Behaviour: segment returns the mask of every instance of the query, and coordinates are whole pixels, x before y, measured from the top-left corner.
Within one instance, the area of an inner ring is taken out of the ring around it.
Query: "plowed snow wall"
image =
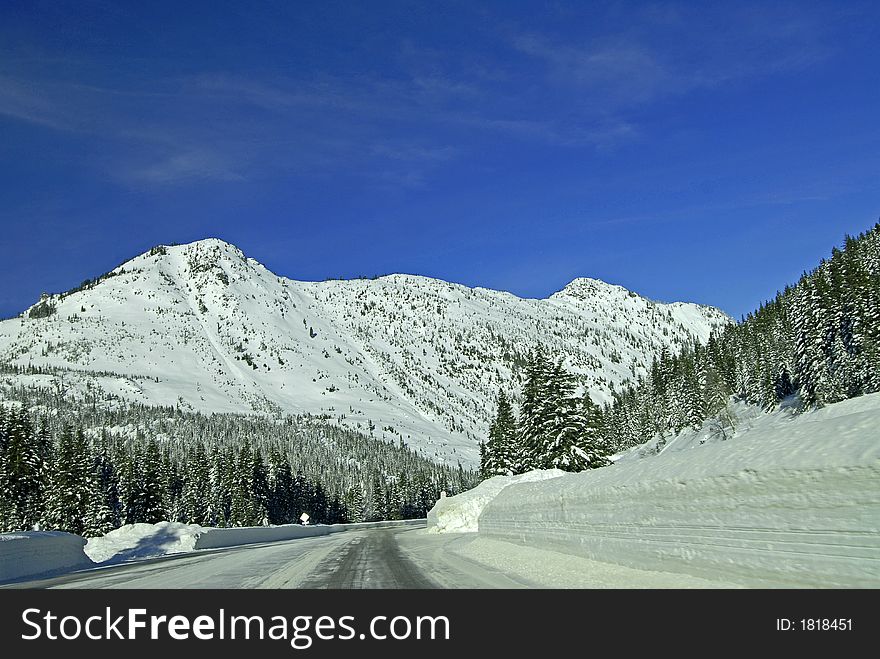
[[[402,520],[351,524],[321,525],[306,526],[298,525],[288,525],[268,527],[210,528],[201,533],[195,544],[195,550],[228,547],[242,545],[289,540],[306,537],[321,536],[349,530],[425,525],[425,520]]]
[[[880,438],[876,415],[860,419],[851,416],[836,423],[801,429],[782,438],[758,436],[571,475],[549,481],[509,486],[487,505],[479,519],[479,533],[489,537],[643,569],[685,573],[755,586],[857,587],[880,588]]]
[[[84,554],[85,539],[76,535],[55,531],[47,532],[20,532],[0,534],[0,583],[12,581],[24,578],[82,569],[94,566],[93,562]]]

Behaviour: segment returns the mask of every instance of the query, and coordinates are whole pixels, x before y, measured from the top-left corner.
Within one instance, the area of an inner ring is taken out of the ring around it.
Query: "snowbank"
[[[116,563],[131,560],[142,559],[195,550],[197,539],[206,529],[198,525],[190,525],[174,522],[161,522],[156,524],[141,523],[122,526],[101,537],[89,538],[85,547],[85,552],[89,558],[97,563]]]
[[[486,504],[478,523],[481,536],[643,569],[662,570],[728,580],[751,586],[880,587],[880,395],[875,393],[782,422],[758,423],[735,441],[710,444],[623,463],[546,482],[523,483],[504,489]]]
[[[424,527],[427,521],[422,517],[421,519],[399,520],[388,520],[373,522],[367,522],[351,523],[328,525],[329,533],[335,533],[352,530],[361,530],[383,528],[416,527]]]
[[[262,527],[220,528],[204,528],[196,540],[195,549],[217,548],[259,543],[289,540],[307,537],[321,536],[355,529],[384,528],[398,526],[417,526],[424,525],[424,520],[399,520],[350,524],[320,525],[286,525]]]
[[[264,527],[216,528],[170,522],[125,525],[103,536],[86,539],[79,536],[61,532],[36,532],[0,534],[0,583],[45,575],[55,575],[80,569],[113,564],[205,549],[212,549],[325,535],[359,529],[424,526],[425,519],[310,526],[288,525]]]
[[[325,525],[285,525],[262,527],[219,528],[168,522],[126,525],[103,536],[89,539],[85,549],[86,554],[97,563],[110,564],[205,549],[211,549],[326,535],[350,530],[424,525],[424,520],[402,520],[394,521]]]
[[[560,470],[534,471],[514,476],[498,476],[485,480],[476,487],[459,495],[441,498],[428,513],[427,525],[430,532],[445,533],[478,532],[478,520],[485,506],[496,497],[499,493],[510,485],[559,478],[566,473]]]
[[[26,578],[87,568],[94,565],[83,551],[85,541],[82,537],[62,532],[51,531],[49,532],[19,532],[0,535],[0,583]]]
[[[284,525],[280,526],[226,528],[207,528],[197,537],[195,549],[217,548],[259,543],[270,542],[325,535],[330,533],[329,527],[321,525],[308,526],[296,525]]]

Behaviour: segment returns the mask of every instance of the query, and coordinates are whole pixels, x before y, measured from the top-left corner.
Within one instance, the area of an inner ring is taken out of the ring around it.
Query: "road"
[[[57,577],[8,585],[7,588],[135,588],[314,588],[345,589],[378,588],[417,589],[444,587],[524,587],[531,584],[510,579],[492,569],[483,567],[442,550],[452,539],[428,534],[422,529],[385,529],[379,528],[287,541],[195,552],[72,573]]]
[[[71,573],[62,576],[7,585],[0,588],[31,588],[94,589],[111,588],[144,589],[220,588],[227,589],[415,589],[444,588],[730,588],[738,585],[682,574],[642,570],[481,538],[474,534],[433,534],[420,527],[355,529],[331,535],[187,553]]]

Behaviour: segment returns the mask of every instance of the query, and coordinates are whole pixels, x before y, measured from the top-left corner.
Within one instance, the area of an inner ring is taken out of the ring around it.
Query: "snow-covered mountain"
[[[18,318],[0,322],[0,363],[61,369],[41,374],[34,367],[21,374],[4,376],[97,400],[121,399],[209,412],[307,413],[411,445],[428,456],[469,465],[476,463],[478,440],[485,436],[499,388],[514,391],[524,355],[538,343],[564,357],[596,402],[608,400],[612,388],[639,374],[664,347],[675,351],[686,342],[707,339],[711,330],[732,320],[716,308],[684,303],[657,304],[623,288],[592,279],[577,279],[547,299],[521,299],[509,293],[464,286],[419,276],[393,275],[372,279],[301,282],[279,277],[231,245],[215,238],[184,245],[154,248],[95,281],[65,294],[45,296]]]

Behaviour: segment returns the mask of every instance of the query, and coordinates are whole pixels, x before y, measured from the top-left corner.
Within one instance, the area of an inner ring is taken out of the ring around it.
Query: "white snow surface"
[[[611,466],[540,482],[522,483],[506,487],[485,505],[478,521],[479,537],[641,570],[677,573],[749,587],[880,587],[880,394],[870,394],[795,417],[786,409],[741,425],[736,440],[701,444],[683,440],[678,450],[667,450],[650,457],[621,461]],[[454,511],[454,496],[445,506]]]
[[[705,421],[700,429],[686,429],[676,435],[666,437],[656,436],[650,440],[613,457],[613,461],[623,463],[655,455],[683,451],[709,444],[733,440],[743,437],[754,437],[756,432],[767,434],[790,432],[795,426],[790,425],[795,419],[799,423],[825,421],[863,411],[870,412],[875,405],[874,397],[870,395],[852,399],[801,415],[802,404],[797,396],[793,396],[783,402],[776,411],[767,413],[759,407],[730,398],[723,414]]]
[[[300,282],[277,276],[233,246],[214,238],[139,255],[93,286],[68,295],[52,295],[43,300],[57,311],[47,318],[22,317],[0,322],[0,360],[14,364],[64,368],[62,375],[8,375],[16,383],[41,386],[84,399],[123,400],[207,412],[322,415],[330,421],[367,431],[372,423],[374,436],[407,444],[427,457],[472,467],[478,460],[477,442],[488,431],[498,390],[517,390],[516,362],[539,343],[561,356],[596,402],[609,401],[611,387],[645,372],[653,356],[665,348],[677,351],[683,344],[707,340],[712,329],[733,321],[717,309],[686,303],[661,304],[595,279],[577,279],[547,299],[523,299],[506,292],[475,288],[419,276],[397,274],[371,279]]]
[[[515,484],[547,480],[562,477],[566,472],[556,469],[550,470],[537,470],[514,476],[495,476],[480,483],[477,487],[452,497],[442,497],[427,514],[428,531],[436,533],[478,533],[478,520],[486,505],[490,502],[505,488]]]
[[[57,531],[31,531],[0,534],[0,583],[40,575],[45,575],[92,567],[93,563],[83,551],[84,539],[79,536]]]
[[[85,547],[85,552],[95,563],[115,563],[161,556],[169,554],[188,552],[196,549],[197,540],[206,529],[198,525],[173,522],[161,522],[154,524],[141,523],[125,525],[108,533],[104,536],[89,538]]]

